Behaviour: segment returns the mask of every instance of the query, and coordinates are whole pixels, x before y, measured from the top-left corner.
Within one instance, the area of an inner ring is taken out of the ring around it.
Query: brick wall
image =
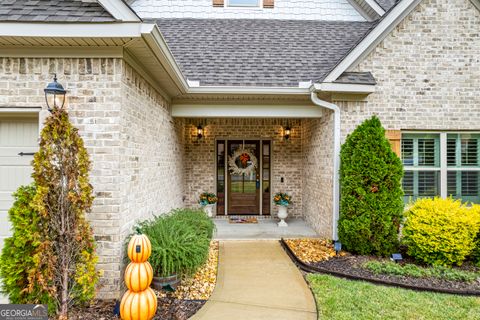
[[[317,119],[306,119],[302,120],[302,138],[303,160],[303,182],[302,186],[303,196],[303,214],[306,220],[315,230],[321,237],[332,238],[333,181],[333,112],[325,110],[323,118]]]
[[[347,0],[320,0],[314,1],[292,0],[275,0],[274,8],[251,8],[213,7],[213,0],[131,0],[130,2],[133,9],[143,18],[199,18],[216,19],[225,18],[248,19],[283,19],[328,20],[365,21],[363,17],[349,4]],[[229,0],[225,0],[225,5],[228,1]]]
[[[181,120],[173,121],[167,102],[158,94],[121,59],[87,59],[61,58],[55,59],[27,58],[0,58],[0,107],[41,107],[47,115],[43,91],[47,83],[51,81],[54,73],[58,74],[58,80],[68,91],[67,107],[73,124],[78,128],[92,161],[91,182],[94,188],[95,199],[92,211],[87,217],[93,228],[99,256],[98,268],[104,270],[99,289],[99,298],[118,298],[120,293],[122,249],[123,240],[134,222],[182,205],[183,185],[183,124]]]
[[[480,13],[469,0],[425,0],[402,22],[379,45],[355,70],[360,71],[370,71],[378,81],[376,92],[370,95],[365,102],[349,102],[337,101],[342,109],[343,138],[362,121],[373,114],[377,114],[387,129],[433,130],[480,130],[480,124],[480,46]]]
[[[186,206],[197,206],[198,197],[202,191],[215,192],[215,142],[215,138],[230,139],[272,139],[272,148],[271,171],[272,195],[278,192],[286,192],[292,195],[294,203],[289,209],[289,214],[297,216],[302,215],[302,156],[301,133],[301,120],[289,120],[288,123],[292,129],[291,138],[287,141],[283,140],[282,128],[287,125],[286,119],[213,119],[203,120],[205,138],[198,141],[196,135],[196,128],[200,121],[196,119],[185,119],[185,170]],[[277,209],[273,208],[273,212],[275,215]],[[285,179],[281,184],[281,177]]]

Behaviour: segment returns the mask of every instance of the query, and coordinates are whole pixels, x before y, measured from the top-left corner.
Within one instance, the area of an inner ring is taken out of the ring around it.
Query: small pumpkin
[[[124,295],[121,302],[120,307],[120,311],[121,319],[126,320],[149,320],[153,318],[156,312],[157,306],[157,298],[154,292],[150,287],[145,290],[140,292],[135,292],[128,290]]]
[[[128,246],[128,256],[132,262],[139,263],[147,261],[151,254],[151,243],[147,236],[142,234],[138,234],[131,237]]]
[[[130,263],[126,268],[124,277],[125,283],[127,287],[130,291],[137,292],[145,290],[149,287],[152,281],[153,277],[153,269],[149,262],[148,261],[141,263]]]

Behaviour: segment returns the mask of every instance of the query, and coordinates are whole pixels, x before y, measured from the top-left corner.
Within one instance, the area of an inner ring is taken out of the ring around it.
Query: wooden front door
[[[228,193],[228,215],[243,215],[247,214],[256,215],[260,214],[260,193],[261,189],[260,172],[260,141],[256,140],[229,140],[227,146],[228,156],[231,157],[235,151],[244,149],[249,151],[256,157],[257,165],[255,170],[248,174],[236,174],[228,171]],[[250,160],[244,160],[248,162],[241,164],[241,159],[237,157],[238,166],[244,166],[250,164]]]

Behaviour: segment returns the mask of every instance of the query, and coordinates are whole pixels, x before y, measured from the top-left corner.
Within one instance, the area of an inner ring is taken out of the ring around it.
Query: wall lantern
[[[198,140],[201,140],[203,138],[204,134],[204,130],[202,126],[203,125],[198,125],[197,128],[197,136]]]
[[[291,128],[290,126],[286,126],[284,129],[284,138],[285,140],[289,140],[289,139],[291,135]]]
[[[51,111],[56,108],[63,108],[65,101],[66,90],[65,90],[61,84],[57,82],[57,78],[55,73],[53,80],[55,80],[54,81],[48,84],[46,88],[44,89],[46,102],[48,110]]]

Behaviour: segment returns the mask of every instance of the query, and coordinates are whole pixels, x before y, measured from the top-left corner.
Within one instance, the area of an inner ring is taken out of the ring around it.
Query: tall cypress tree
[[[341,185],[341,194],[340,215],[338,227],[339,239],[348,251],[361,254],[388,255],[398,249],[398,233],[404,205],[401,184],[403,173],[402,163],[398,157],[392,150],[389,142],[385,137],[385,131],[378,117],[374,116],[357,127],[347,138],[341,149],[340,181]]]

